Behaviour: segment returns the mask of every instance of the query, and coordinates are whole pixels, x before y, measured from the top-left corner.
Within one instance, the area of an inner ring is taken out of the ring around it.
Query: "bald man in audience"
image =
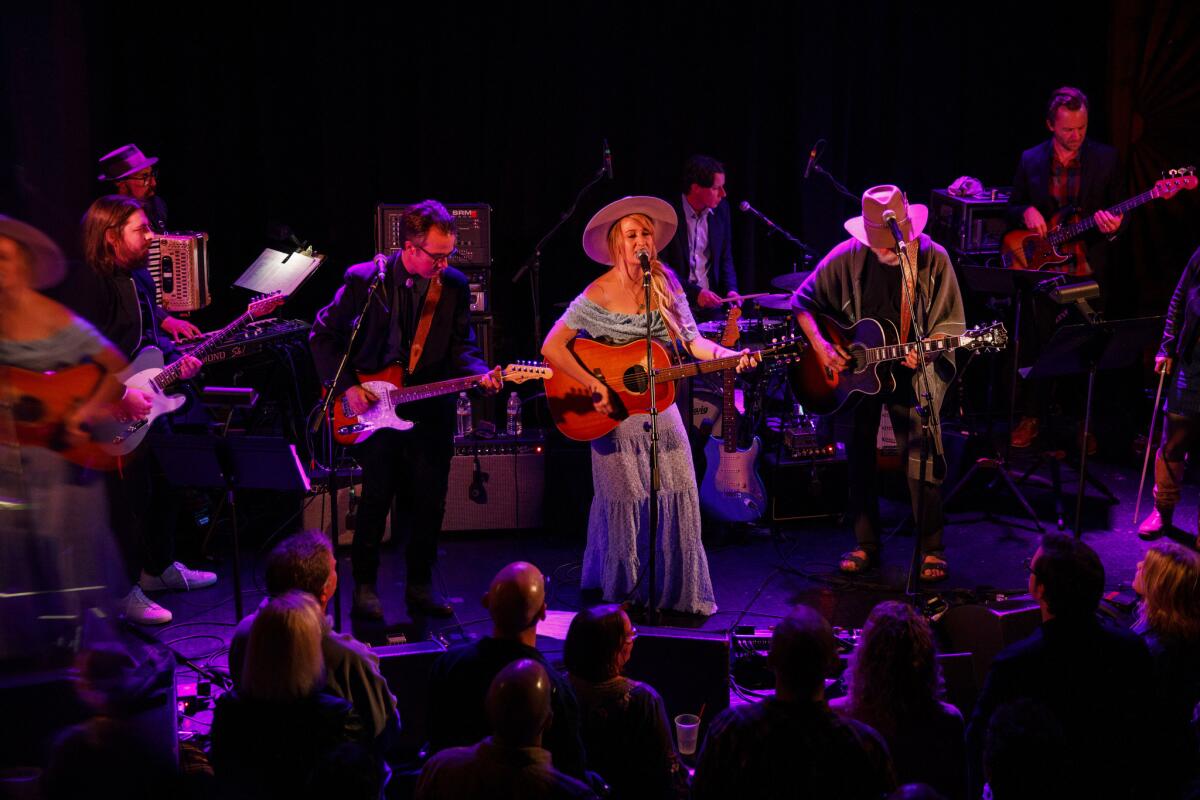
[[[542,747],[543,736],[553,721],[553,692],[550,674],[542,664],[532,659],[519,659],[502,668],[490,685],[486,699],[486,711],[492,734],[472,746],[450,748],[435,755],[424,767],[416,788],[417,800],[461,800],[504,798],[596,798],[589,787],[554,768],[550,752]]]
[[[521,659],[531,659],[544,667],[553,687],[551,706],[554,715],[544,736],[544,747],[552,754],[554,767],[567,774],[583,780],[585,767],[578,704],[570,683],[536,648],[537,624],[546,617],[545,580],[539,568],[526,562],[513,562],[497,573],[482,601],[492,620],[491,635],[453,649],[439,657],[431,669],[429,691],[430,751],[475,744],[489,734],[489,728],[485,708],[485,699],[492,681],[505,666]]]

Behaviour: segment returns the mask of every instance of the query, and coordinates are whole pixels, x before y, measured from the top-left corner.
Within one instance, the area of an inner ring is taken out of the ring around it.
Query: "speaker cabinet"
[[[629,677],[647,683],[657,690],[663,698],[669,719],[684,713],[698,714],[704,707],[701,736],[711,720],[729,705],[730,642],[727,634],[665,629],[649,630],[642,628],[634,645],[632,655],[624,670]]]
[[[428,738],[428,689],[429,675],[433,662],[446,650],[440,643],[432,641],[376,647],[371,650],[380,660],[380,670],[392,692],[396,696],[401,722],[401,730],[392,755],[401,761],[415,758]]]
[[[481,446],[479,454],[457,454],[452,458],[442,531],[525,529],[542,528],[545,481],[544,452],[487,452],[489,447]]]
[[[948,652],[971,652],[976,686],[981,687],[992,661],[1001,650],[1033,633],[1041,624],[1041,608],[1028,594],[1006,600],[993,602],[987,605],[977,604],[957,606],[948,610],[939,621],[937,626]]]

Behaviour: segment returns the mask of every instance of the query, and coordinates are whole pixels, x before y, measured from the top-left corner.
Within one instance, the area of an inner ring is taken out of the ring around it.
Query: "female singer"
[[[548,362],[589,390],[596,411],[609,415],[615,408],[606,385],[581,366],[567,346],[582,330],[589,338],[620,346],[645,336],[648,312],[653,336],[671,352],[684,351],[701,361],[738,355],[699,335],[677,276],[657,258],[677,229],[677,217],[669,203],[654,197],[630,196],[611,203],[592,216],[582,238],[586,256],[611,268],[587,286],[550,330],[541,350]],[[630,415],[612,432],[592,442],[594,497],[591,507],[581,586],[585,591],[599,589],[607,601],[623,600],[638,584],[649,542],[648,525],[649,476],[647,414]],[[673,405],[658,415],[660,477],[656,580],[661,596],[650,599],[658,608],[711,616],[717,609],[702,541],[698,493],[689,444],[678,408]],[[647,252],[651,264],[652,286],[651,309],[645,308],[639,252]],[[757,359],[743,349],[738,371],[757,365]]]

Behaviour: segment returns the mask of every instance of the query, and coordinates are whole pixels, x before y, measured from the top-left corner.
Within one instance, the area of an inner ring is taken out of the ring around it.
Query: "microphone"
[[[387,267],[387,255],[381,253],[374,256],[373,261],[377,270],[377,279],[381,281],[385,279]]]
[[[643,247],[637,250],[635,254],[639,261],[643,272],[648,272],[651,270],[650,257],[650,253],[648,249]]]
[[[613,180],[613,175],[612,154],[607,139],[603,139],[603,172],[608,180]]]
[[[885,224],[887,225],[895,239],[898,247],[903,248],[906,244],[897,221],[896,213],[889,209],[884,211],[882,217]]]
[[[746,213],[750,214],[758,219],[770,228],[778,230],[778,226],[763,214],[756,209],[747,201],[742,201],[739,205],[740,210]]]
[[[818,153],[817,147],[821,140],[818,140],[813,146],[810,151],[809,156],[803,175],[803,179],[808,179],[811,171],[816,162]]]

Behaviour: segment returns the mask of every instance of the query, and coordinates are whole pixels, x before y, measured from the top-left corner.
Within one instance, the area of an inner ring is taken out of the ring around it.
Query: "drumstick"
[[[1160,373],[1160,377],[1147,439],[1145,456],[1135,504],[1135,511],[1133,519],[1134,525],[1138,524],[1138,518],[1140,510],[1140,505],[1152,447],[1154,430],[1167,370],[1163,369]]]
[[[760,297],[766,296],[773,293],[767,292],[749,294],[741,295],[736,294],[732,296],[727,297],[720,300],[721,303],[739,302]]]

